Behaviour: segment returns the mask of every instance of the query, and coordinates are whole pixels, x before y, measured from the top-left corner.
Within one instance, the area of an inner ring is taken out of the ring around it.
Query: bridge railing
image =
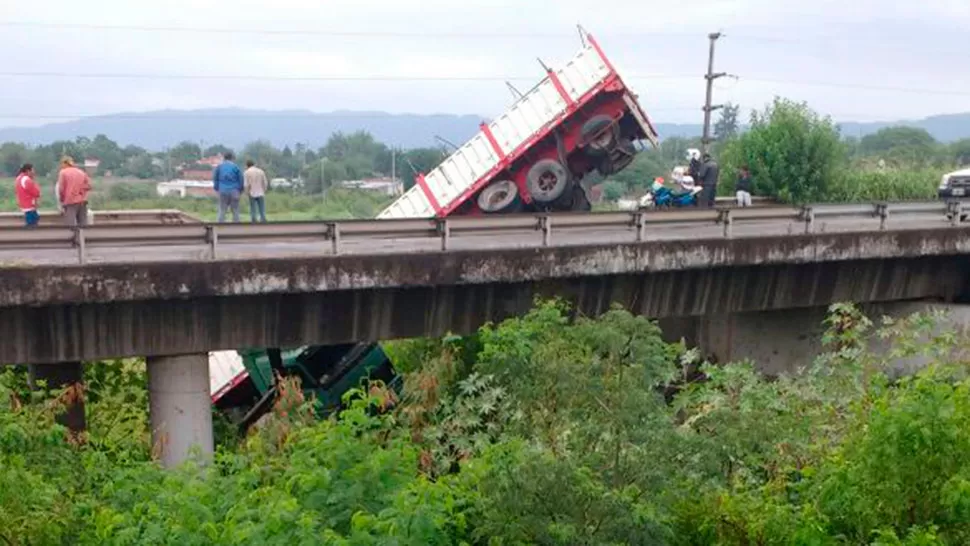
[[[725,237],[733,237],[733,226],[739,223],[786,220],[795,225],[803,222],[805,234],[817,232],[819,221],[828,218],[865,218],[879,220],[878,229],[890,229],[893,218],[920,215],[937,215],[959,225],[970,212],[970,202],[951,201],[859,204],[829,204],[791,207],[724,208],[679,210],[503,215],[438,219],[354,220],[268,223],[264,224],[153,223],[97,224],[79,228],[46,225],[30,229],[0,225],[0,251],[29,251],[33,249],[76,249],[78,263],[86,263],[88,249],[98,248],[162,246],[208,247],[207,258],[218,259],[220,245],[239,244],[321,242],[334,254],[339,254],[344,243],[351,241],[383,241],[392,245],[398,239],[439,238],[441,250],[449,250],[453,238],[494,237],[507,233],[537,233],[536,245],[547,246],[555,244],[555,234],[567,234],[599,229],[630,230],[635,241],[645,241],[650,230],[661,226],[721,225]]]

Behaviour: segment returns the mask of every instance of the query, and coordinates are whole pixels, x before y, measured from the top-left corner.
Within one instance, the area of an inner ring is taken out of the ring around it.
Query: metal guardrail
[[[785,220],[804,224],[804,233],[815,233],[818,219],[838,217],[879,219],[879,230],[887,229],[891,216],[922,214],[938,214],[949,218],[952,224],[960,224],[970,212],[970,202],[948,201],[837,205],[815,205],[802,207],[728,208],[628,212],[564,213],[529,215],[499,215],[480,217],[455,217],[443,219],[350,220],[313,222],[287,222],[260,224],[214,224],[194,223],[172,224],[96,224],[81,228],[43,225],[32,229],[0,227],[0,250],[34,249],[39,248],[76,249],[79,263],[86,263],[87,249],[99,247],[205,245],[210,259],[218,259],[220,244],[318,241],[327,243],[333,254],[340,254],[342,242],[349,240],[425,238],[439,238],[441,250],[448,250],[453,237],[496,236],[504,232],[533,231],[541,234],[542,247],[553,245],[553,233],[582,231],[594,228],[615,228],[634,231],[636,242],[644,241],[651,226],[674,225],[722,225],[724,237],[731,237],[733,225],[740,222]]]
[[[174,209],[145,209],[141,210],[89,210],[89,220],[93,225],[142,223],[151,224],[203,224],[202,220],[196,216]],[[18,212],[0,212],[0,228],[11,227],[22,227],[24,222],[23,214]],[[43,223],[64,224],[62,213],[52,210],[43,210],[39,212]]]

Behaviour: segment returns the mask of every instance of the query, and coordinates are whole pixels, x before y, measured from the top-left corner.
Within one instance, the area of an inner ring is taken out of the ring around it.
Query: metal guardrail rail
[[[763,220],[785,220],[804,224],[804,233],[814,233],[819,218],[852,217],[879,219],[879,230],[888,229],[891,217],[918,214],[938,214],[959,225],[970,212],[970,201],[815,205],[801,207],[727,208],[654,211],[509,215],[431,219],[350,220],[309,222],[288,222],[257,224],[209,224],[205,223],[153,224],[145,223],[92,225],[81,228],[42,225],[31,229],[0,226],[0,250],[25,250],[41,248],[76,249],[79,263],[85,264],[87,249],[95,247],[206,245],[210,259],[218,259],[220,244],[245,243],[318,241],[328,243],[333,254],[340,254],[342,242],[352,239],[375,239],[440,238],[440,250],[448,250],[452,237],[493,236],[512,231],[534,231],[541,235],[542,246],[553,245],[553,233],[582,231],[592,228],[614,228],[632,231],[636,242],[644,241],[651,226],[670,225],[722,225],[724,237],[731,237],[734,223]]]
[[[190,214],[174,209],[144,209],[140,210],[89,210],[89,218],[94,225],[143,223],[150,224],[203,224],[202,220]],[[22,227],[24,222],[23,214],[18,212],[0,212],[0,228],[15,227]],[[39,212],[43,223],[64,224],[63,216],[60,212],[52,210],[43,210]]]

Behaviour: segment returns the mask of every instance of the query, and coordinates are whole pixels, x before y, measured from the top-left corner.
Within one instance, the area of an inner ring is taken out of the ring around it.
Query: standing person
[[[225,219],[226,208],[232,209],[233,221],[237,223],[240,221],[239,214],[239,205],[241,193],[244,186],[243,175],[238,166],[233,161],[235,155],[231,152],[227,152],[224,156],[224,161],[214,169],[213,174],[214,190],[219,194],[218,222],[223,223]]]
[[[90,179],[86,172],[76,167],[71,157],[65,156],[61,161],[61,166],[56,185],[56,192],[58,196],[59,206],[63,211],[65,219],[69,225],[74,227],[87,225],[88,209],[88,195],[91,189]]]
[[[738,207],[748,207],[752,206],[752,196],[753,184],[751,178],[750,171],[747,165],[743,165],[740,169],[736,186],[736,195]]]
[[[36,226],[39,222],[39,216],[37,208],[41,195],[40,189],[34,178],[34,169],[33,165],[29,163],[25,163],[20,169],[15,179],[15,191],[19,208],[24,214],[26,227],[30,228]]]
[[[265,205],[265,195],[268,188],[268,181],[265,172],[254,164],[254,160],[247,160],[247,168],[244,174],[244,191],[249,195],[250,211],[252,224],[257,222],[257,210],[261,222],[266,224]]]
[[[709,208],[714,207],[716,200],[716,192],[719,174],[719,166],[709,153],[705,153],[703,157],[703,162],[700,167],[699,171],[699,175],[703,189],[701,200],[702,205]]]

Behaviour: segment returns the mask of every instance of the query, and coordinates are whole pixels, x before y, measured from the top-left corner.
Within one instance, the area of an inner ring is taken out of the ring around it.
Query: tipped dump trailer
[[[381,219],[424,218],[548,211],[589,211],[590,203],[581,182],[593,171],[608,177],[628,166],[643,143],[656,146],[659,138],[644,109],[593,36],[584,33],[582,49],[561,67],[547,69],[543,80],[519,97],[508,110],[491,122],[482,123],[477,134],[457,149],[431,172],[416,176],[416,184],[377,216]],[[324,412],[337,408],[343,392],[370,376],[396,383],[393,367],[377,344],[352,345],[305,347],[291,351],[266,350],[214,353],[210,361],[213,401],[218,407],[247,407],[247,413],[241,417],[244,426],[254,421],[270,406],[275,392],[272,370],[301,376],[307,389],[313,392]]]
[[[656,146],[658,136],[635,94],[626,84],[593,36],[587,34],[579,52],[560,68],[548,69],[545,78],[522,96],[504,113],[493,121],[481,124],[478,133],[427,174],[418,176],[414,186],[379,214],[378,219],[416,218],[537,211],[583,211],[591,208],[580,181],[594,170],[605,176],[618,172],[630,164],[637,150],[636,143],[644,141]]]

